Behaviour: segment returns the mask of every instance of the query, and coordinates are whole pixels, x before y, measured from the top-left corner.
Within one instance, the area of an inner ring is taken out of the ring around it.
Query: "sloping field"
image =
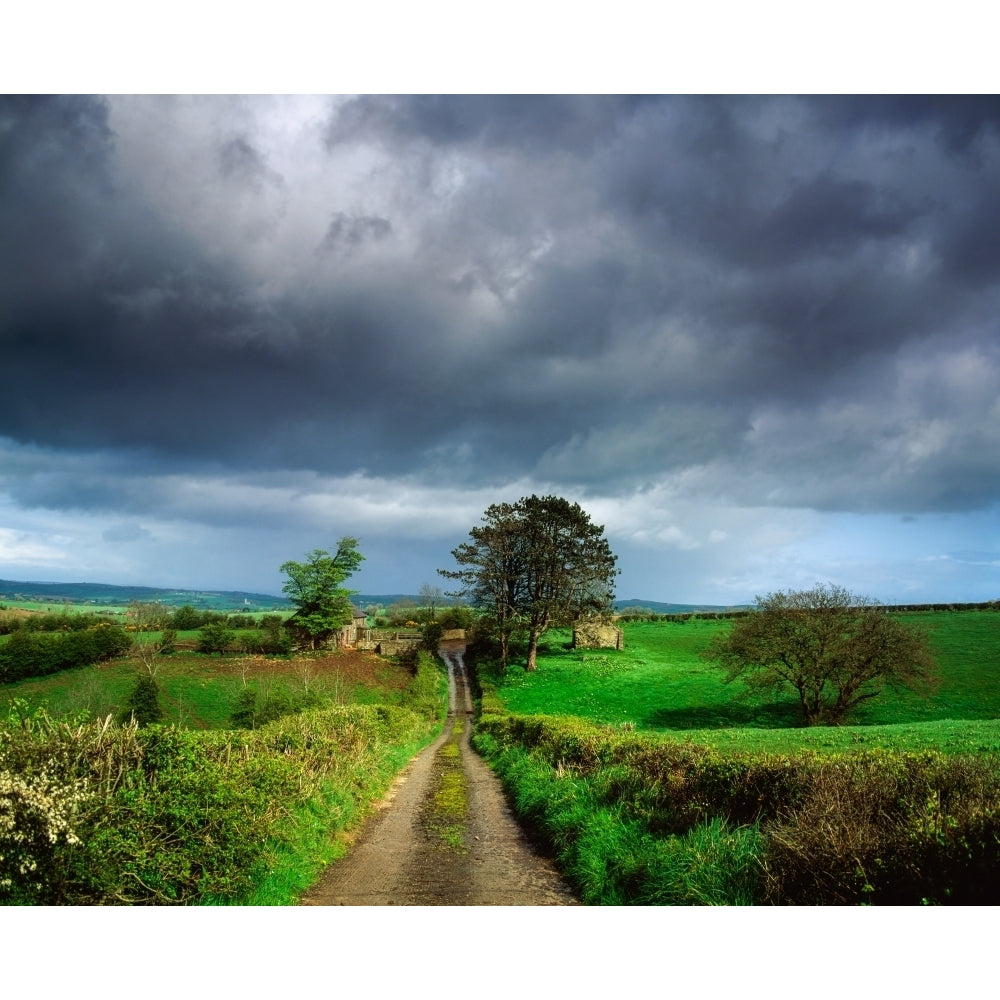
[[[156,680],[161,690],[163,721],[201,730],[228,726],[241,692],[249,685],[266,695],[298,697],[309,691],[343,702],[397,703],[412,677],[410,669],[370,654],[347,651],[315,656],[280,658],[231,656],[221,657],[187,652],[158,658]],[[126,658],[0,687],[0,710],[15,698],[25,699],[31,706],[45,706],[55,716],[86,712],[98,718],[117,713],[126,703],[142,664]]]

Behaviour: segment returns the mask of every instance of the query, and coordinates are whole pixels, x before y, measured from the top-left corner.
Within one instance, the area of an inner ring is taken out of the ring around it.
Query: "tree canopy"
[[[756,599],[756,608],[744,617],[736,619],[730,631],[717,637],[706,653],[727,670],[727,681],[740,679],[753,691],[777,691],[790,688],[797,693],[806,725],[839,724],[852,709],[881,693],[886,686],[908,688],[925,694],[933,690],[939,676],[925,633],[894,618],[878,602],[852,594],[836,585],[818,585],[811,590],[773,593]]]
[[[526,669],[535,670],[539,638],[551,626],[569,623],[585,615],[610,613],[614,596],[614,580],[618,570],[602,526],[594,525],[582,507],[561,497],[532,495],[513,503],[495,503],[484,512],[481,525],[470,529],[470,540],[451,552],[461,569],[438,571],[444,576],[462,582],[458,594],[489,613],[498,634],[503,667],[508,663],[510,639],[516,632],[526,633],[528,644]]]
[[[358,569],[364,557],[358,550],[358,539],[350,537],[340,538],[335,554],[319,549],[312,551],[303,563],[288,560],[279,568],[288,578],[281,589],[296,607],[296,612],[285,622],[286,626],[305,635],[313,648],[318,648],[342,627],[353,619],[353,607],[350,599],[357,592],[342,587],[343,582]]]

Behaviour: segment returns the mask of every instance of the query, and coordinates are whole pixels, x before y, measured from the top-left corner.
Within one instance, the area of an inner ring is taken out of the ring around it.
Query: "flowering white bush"
[[[61,784],[44,771],[36,774],[19,774],[0,769],[0,898],[17,889],[37,890],[42,888],[45,870],[51,861],[54,847],[59,844],[74,845],[80,843],[73,826],[76,811],[89,797],[83,779],[70,784]]]

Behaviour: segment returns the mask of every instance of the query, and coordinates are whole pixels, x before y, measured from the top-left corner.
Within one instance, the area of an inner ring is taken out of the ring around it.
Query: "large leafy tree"
[[[504,667],[508,661],[510,640],[518,632],[526,635],[528,646],[526,669],[536,670],[538,641],[552,626],[569,623],[585,615],[611,612],[617,561],[604,535],[603,526],[595,525],[580,506],[560,497],[531,495],[514,504],[502,503],[490,506],[483,515],[482,524],[470,530],[470,540],[451,552],[461,569],[438,571],[462,583],[461,595],[477,607],[487,609],[495,624]]]
[[[482,517],[482,524],[469,530],[471,541],[460,545],[451,552],[461,570],[438,570],[445,577],[459,581],[462,586],[456,595],[464,597],[473,607],[485,610],[490,616],[499,640],[502,666],[506,667],[509,657],[509,646],[524,600],[524,569],[526,554],[520,514],[517,506],[507,503],[490,505]]]
[[[358,569],[364,557],[358,550],[358,539],[350,537],[340,538],[335,554],[318,548],[309,554],[305,562],[287,561],[280,568],[287,578],[282,590],[296,607],[296,611],[286,622],[287,626],[305,635],[313,648],[318,648],[328,639],[353,618],[353,607],[350,599],[357,592],[343,587],[343,582]]]
[[[870,599],[859,597],[836,585],[818,585],[811,590],[773,593],[756,599],[756,609],[736,620],[728,633],[719,635],[706,652],[727,670],[727,681],[742,680],[752,691],[771,692],[792,689],[797,693],[806,725],[839,724],[852,709],[880,694],[887,687],[901,687],[929,694],[938,683],[938,671],[925,634],[889,615],[885,607]]]

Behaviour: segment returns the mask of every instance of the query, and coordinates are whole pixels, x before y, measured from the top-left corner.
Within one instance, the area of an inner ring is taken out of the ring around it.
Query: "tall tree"
[[[358,550],[358,539],[350,537],[340,538],[335,554],[318,549],[310,553],[304,563],[287,561],[279,568],[288,578],[281,589],[296,607],[296,612],[285,622],[286,626],[307,636],[312,648],[317,649],[332,635],[353,619],[353,608],[350,598],[357,592],[342,587],[343,582],[358,569],[364,557]]]
[[[420,607],[426,616],[428,621],[434,621],[436,617],[437,606],[441,603],[443,596],[441,588],[428,583],[423,583],[419,590],[419,597]]]
[[[840,586],[819,585],[808,591],[772,593],[756,599],[756,609],[734,622],[730,632],[718,636],[706,653],[727,670],[727,681],[741,679],[749,688],[761,691],[795,690],[807,725],[839,723],[852,709],[881,693],[886,686],[906,688],[928,694],[937,684],[938,672],[925,635],[916,628],[902,624],[874,600],[854,595]]]
[[[525,548],[518,508],[508,502],[490,505],[482,516],[482,525],[470,529],[471,542],[463,543],[451,552],[461,570],[438,570],[442,576],[460,581],[462,587],[456,594],[465,598],[472,606],[487,610],[495,626],[500,647],[501,664],[504,669],[508,663],[510,641],[516,627],[519,611],[523,605]]]
[[[617,559],[611,551],[602,526],[594,525],[582,507],[561,497],[532,495],[513,503],[494,504],[483,514],[483,524],[470,530],[471,540],[451,552],[461,569],[438,571],[464,584],[461,594],[477,607],[488,608],[497,628],[503,667],[508,663],[510,638],[518,631],[525,633],[528,644],[526,670],[537,668],[537,650],[540,637],[552,626],[569,623],[586,614],[611,613]]]

